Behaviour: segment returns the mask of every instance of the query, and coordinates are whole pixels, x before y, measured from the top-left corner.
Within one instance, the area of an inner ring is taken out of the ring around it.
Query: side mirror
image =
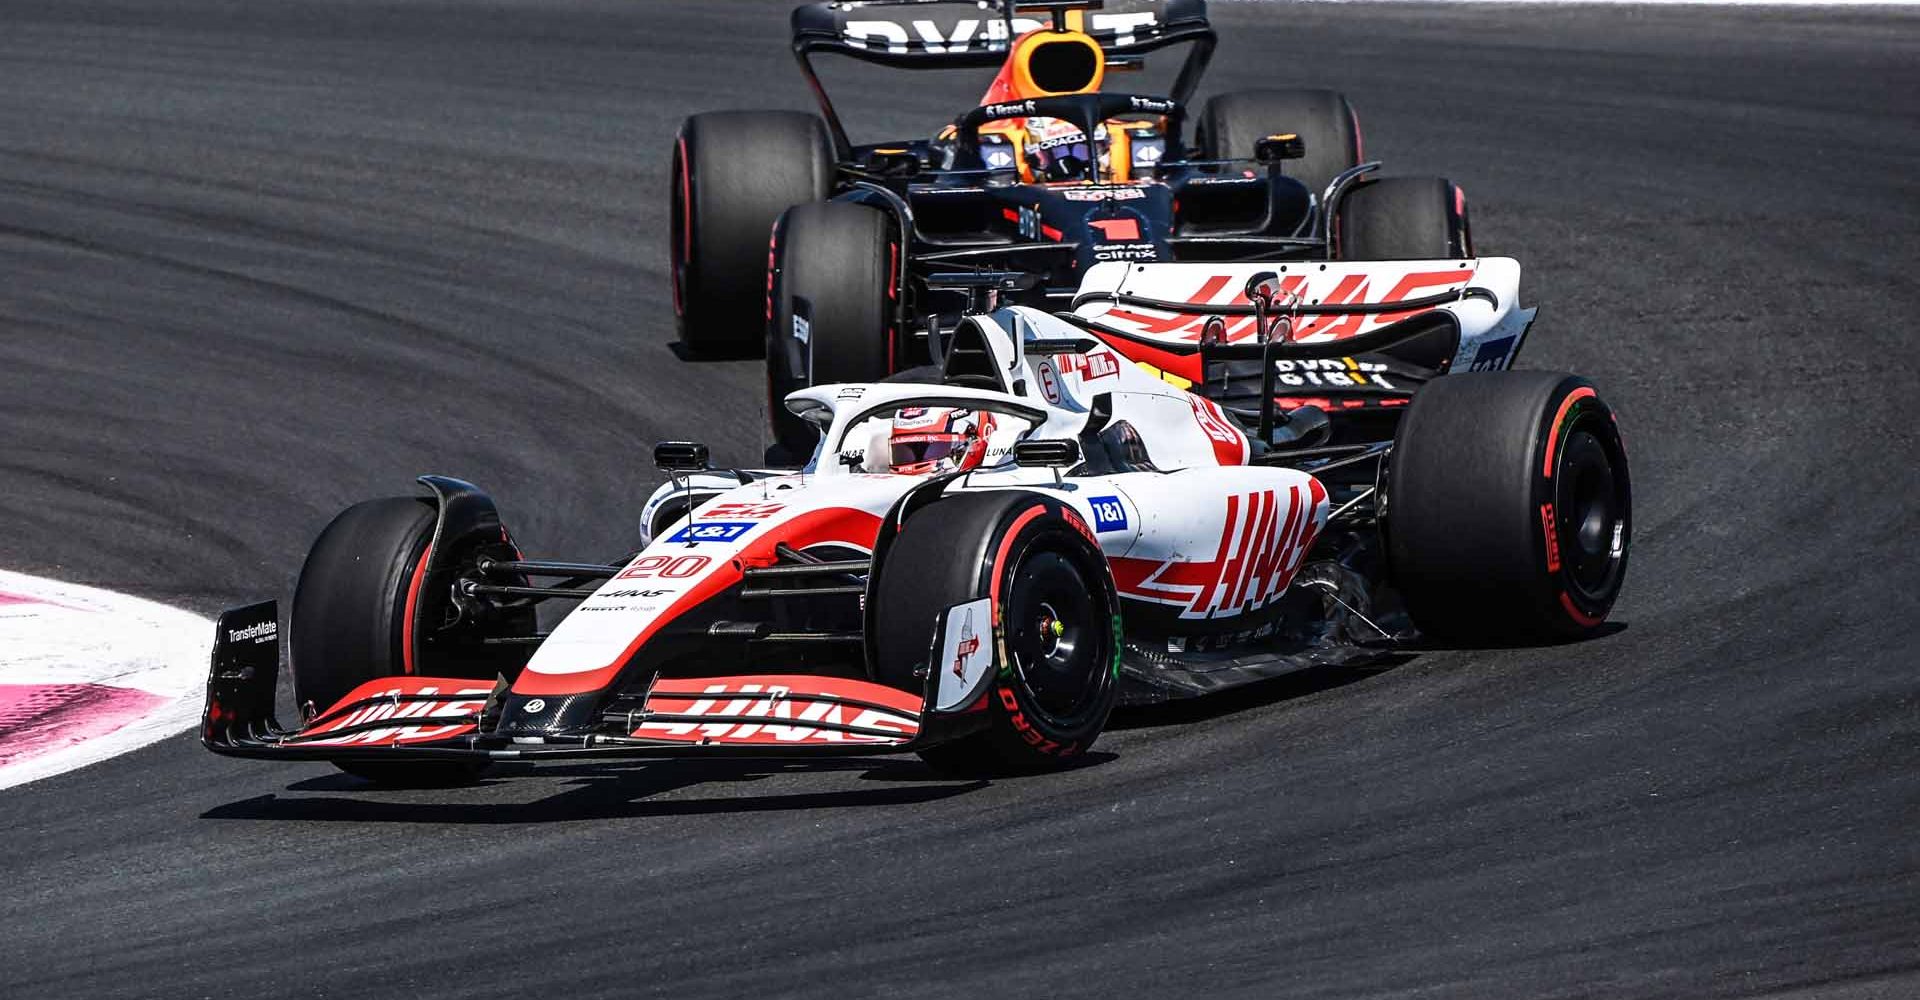
[[[1331,427],[1329,418],[1325,411],[1314,405],[1305,405],[1288,411],[1283,421],[1271,430],[1267,442],[1271,448],[1299,448],[1314,447],[1325,443],[1331,436]]]
[[[1254,159],[1262,165],[1272,166],[1283,161],[1301,159],[1305,154],[1304,142],[1297,134],[1288,133],[1267,136],[1255,142]]]
[[[693,442],[670,442],[658,443],[654,450],[654,462],[657,468],[672,473],[702,471],[709,468],[709,449],[705,444]]]
[[[1270,271],[1262,271],[1251,276],[1246,283],[1244,290],[1244,296],[1263,310],[1271,309],[1274,301],[1280,291],[1280,283],[1277,273]]]
[[[1048,356],[1064,354],[1085,354],[1102,347],[1102,342],[1092,337],[1067,336],[1063,337],[1030,337],[1024,340],[1021,346],[1023,354],[1030,356]]]
[[[910,178],[920,174],[922,165],[919,158],[913,151],[903,148],[892,147],[871,150],[867,155],[863,166],[866,171],[879,176],[891,178]]]
[[[1217,315],[1207,316],[1203,324],[1202,331],[1199,338],[1199,346],[1204,349],[1218,346],[1224,342],[1226,333],[1226,325],[1223,317]]]
[[[1012,454],[1015,461],[1021,466],[1063,468],[1078,464],[1081,458],[1081,451],[1077,441],[1066,439],[1050,439],[1046,440],[1029,440],[1017,442],[1013,445]]]

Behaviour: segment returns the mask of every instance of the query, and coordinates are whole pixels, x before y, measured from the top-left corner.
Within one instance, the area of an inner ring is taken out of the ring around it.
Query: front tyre
[[[791,205],[825,199],[830,190],[835,159],[825,126],[817,116],[789,111],[725,111],[696,114],[685,120],[675,140],[670,173],[670,274],[679,340],[689,351],[702,356],[751,356],[759,352],[765,320],[765,274],[769,231],[776,218]]]
[[[348,508],[328,524],[314,544],[297,580],[290,624],[289,652],[296,708],[303,720],[326,710],[363,683],[381,678],[415,673],[420,640],[409,626],[420,602],[437,599],[422,586],[436,521],[434,504],[430,500],[401,497],[366,501]],[[474,780],[485,768],[485,763],[397,761],[393,762],[337,762],[341,770],[385,785],[445,785]]]
[[[1301,138],[1306,156],[1287,165],[1285,174],[1299,181],[1317,198],[1334,177],[1360,163],[1363,151],[1359,126],[1350,104],[1341,92],[1323,89],[1267,89],[1230,92],[1212,97],[1205,103],[1196,125],[1196,140],[1205,158],[1252,160],[1257,141],[1272,134],[1293,133]]]
[[[1337,259],[1353,261],[1463,259],[1473,256],[1465,192],[1445,179],[1436,177],[1393,177],[1361,182],[1348,190],[1337,205],[1334,228]]]
[[[775,225],[768,283],[771,299],[766,345],[769,419],[776,444],[791,455],[809,455],[817,432],[786,410],[783,400],[788,393],[812,385],[846,382],[877,382],[889,375],[900,362],[895,319],[902,251],[891,217],[871,207],[841,202],[795,205]]]
[[[922,691],[930,664],[930,642],[936,616],[948,607],[988,597],[994,610],[995,678],[985,694],[984,727],[970,735],[921,751],[922,758],[941,772],[965,775],[1018,774],[1058,768],[1083,754],[1100,734],[1115,702],[1120,606],[1105,560],[1079,516],[1057,500],[1020,492],[961,493],[935,501],[911,515],[887,551],[876,591],[877,681],[910,690]]]
[[[1631,492],[1626,454],[1613,413],[1586,379],[1550,372],[1487,372],[1447,375],[1418,391],[1396,434],[1387,480],[1386,526],[1391,577],[1417,627],[1430,638],[1457,643],[1503,643],[1584,638],[1598,633],[1623,586],[1631,535]]]

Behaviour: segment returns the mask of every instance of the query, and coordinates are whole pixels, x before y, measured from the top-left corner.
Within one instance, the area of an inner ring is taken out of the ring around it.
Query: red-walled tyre
[[[1361,182],[1348,190],[1337,205],[1334,238],[1339,259],[1355,261],[1461,259],[1473,256],[1465,192],[1442,177],[1392,177]]]
[[[1578,639],[1600,631],[1624,582],[1631,536],[1631,492],[1626,454],[1613,413],[1587,379],[1553,372],[1485,372],[1442,376],[1420,389],[1399,427],[1389,465],[1385,519],[1392,580],[1419,630],[1434,640],[1466,644]]]
[[[887,550],[876,587],[877,681],[917,692],[923,689],[933,653],[929,644],[937,615],[948,607],[990,597],[994,610],[995,676],[985,695],[985,727],[969,736],[923,750],[920,756],[939,771],[965,776],[1028,773],[1061,767],[1084,753],[1101,733],[1115,701],[1120,628],[1118,599],[1104,557],[1077,515],[1056,500],[1017,491],[954,494],[912,513]]]
[[[679,339],[690,352],[711,357],[751,357],[760,352],[765,324],[766,274],[769,232],[773,223],[790,205],[824,200],[830,189],[835,157],[824,125],[816,115],[784,111],[727,111],[698,114],[687,118],[676,137],[671,161],[669,234],[670,274]]]
[[[402,497],[366,501],[347,508],[322,531],[304,563],[296,587],[290,623],[289,653],[296,707],[302,720],[325,711],[364,682],[403,675],[461,676],[490,681],[504,666],[496,653],[481,648],[429,653],[415,613],[435,624],[445,619],[448,596],[427,584],[425,568],[436,524],[436,508],[430,499]],[[484,762],[339,762],[341,770],[381,783],[401,785],[439,785],[473,780],[486,768]],[[531,612],[492,623],[499,633],[532,634]]]
[[[797,205],[782,215],[775,229],[769,287],[771,312],[766,329],[766,364],[770,428],[779,447],[803,461],[819,436],[814,428],[784,409],[785,394],[810,385],[881,381],[899,362],[893,318],[902,248],[890,217],[875,208],[845,202]]]
[[[1196,121],[1196,139],[1204,157],[1251,160],[1258,140],[1277,133],[1293,133],[1302,139],[1306,156],[1285,166],[1286,174],[1301,181],[1313,195],[1319,196],[1334,177],[1361,162],[1362,146],[1359,126],[1350,104],[1340,92],[1322,89],[1268,89],[1231,92],[1209,98]]]

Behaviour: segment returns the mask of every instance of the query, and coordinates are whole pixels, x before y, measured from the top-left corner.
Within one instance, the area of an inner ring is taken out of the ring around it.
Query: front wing
[[[411,676],[380,678],[362,685],[297,729],[283,729],[273,711],[279,659],[277,601],[227,611],[218,622],[201,733],[204,746],[218,754],[265,759],[350,761],[515,760],[562,758],[663,758],[687,756],[807,757],[907,752],[957,736],[956,713],[925,713],[925,699],[882,684],[839,677],[792,674],[653,679],[637,707],[605,711],[596,732],[510,736],[492,734],[508,689],[508,682]]]

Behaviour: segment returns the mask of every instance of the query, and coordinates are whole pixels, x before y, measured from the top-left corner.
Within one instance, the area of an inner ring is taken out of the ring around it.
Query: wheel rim
[[[1033,702],[1033,710],[1064,727],[1096,705],[1101,683],[1100,672],[1108,667],[1101,655],[1103,630],[1108,628],[1085,576],[1071,560],[1057,552],[1037,552],[1020,564],[1005,610],[1010,654],[1014,670]]]
[[[1581,426],[1569,432],[1555,476],[1556,538],[1563,565],[1563,573],[1570,590],[1590,603],[1605,604],[1617,588],[1625,552],[1629,511],[1624,478],[1617,474],[1610,452],[1596,435]]]

